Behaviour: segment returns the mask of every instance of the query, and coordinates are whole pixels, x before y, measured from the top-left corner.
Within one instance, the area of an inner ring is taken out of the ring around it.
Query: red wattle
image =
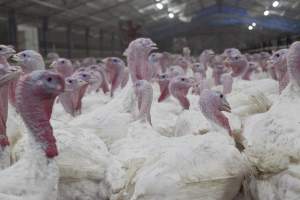
[[[3,147],[9,146],[9,142],[7,138],[3,138],[1,139],[0,140],[0,146]]]

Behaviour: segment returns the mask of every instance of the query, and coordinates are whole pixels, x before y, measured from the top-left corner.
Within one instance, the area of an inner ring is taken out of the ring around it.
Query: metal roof
[[[121,40],[124,35],[123,27],[128,28],[126,22],[129,20],[133,22],[133,27],[137,27],[141,35],[148,36],[163,43],[171,38],[187,36],[192,37],[199,35],[208,34],[219,35],[225,32],[235,34],[238,30],[243,36],[237,37],[247,40],[247,27],[254,21],[257,25],[257,30],[265,35],[269,33],[275,37],[274,32],[278,35],[287,34],[296,34],[300,33],[300,0],[279,1],[279,7],[275,8],[272,7],[272,0],[159,0],[165,6],[160,11],[156,6],[157,0],[46,0],[0,0],[0,16],[5,17],[12,11],[17,14],[17,24],[30,24],[42,28],[42,18],[48,18],[48,29],[56,31],[66,31],[68,26],[72,26],[72,32],[83,35],[85,34],[86,28],[89,28],[89,35],[93,38],[100,38],[99,31],[103,31],[107,41],[111,34],[115,33],[115,40],[121,43],[115,48],[123,48]],[[171,20],[168,16],[169,11],[175,14],[175,18]],[[264,10],[270,10],[270,16],[263,16]]]

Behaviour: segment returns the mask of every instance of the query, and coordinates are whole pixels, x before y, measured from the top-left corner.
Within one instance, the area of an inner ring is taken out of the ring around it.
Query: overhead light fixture
[[[279,5],[279,1],[274,1],[272,5],[274,8],[278,7]]]
[[[270,11],[269,10],[265,10],[264,12],[264,16],[268,16],[270,13]]]
[[[254,27],[250,25],[249,24],[248,28],[250,31],[254,29]]]
[[[156,2],[160,2],[162,0],[156,0]]]
[[[174,13],[171,12],[168,14],[169,18],[173,19],[175,17]]]
[[[255,27],[256,25],[255,21],[254,23],[253,21],[252,26]]]
[[[162,10],[164,7],[162,3],[157,3],[156,6],[159,10]]]

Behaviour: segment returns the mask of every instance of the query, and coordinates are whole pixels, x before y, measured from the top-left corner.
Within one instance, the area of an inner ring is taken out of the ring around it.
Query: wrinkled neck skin
[[[200,82],[200,81],[205,79],[206,77],[206,75],[202,73],[198,72],[195,72],[194,76],[196,80],[196,82]]]
[[[221,77],[223,73],[223,71],[218,70],[220,69],[216,70],[216,68],[213,72],[213,75],[212,75],[214,79],[215,85],[218,86],[216,85],[221,85]]]
[[[253,71],[253,69],[251,69],[248,65],[248,68],[247,66],[241,76],[242,79],[245,80],[250,80],[250,77]]]
[[[275,64],[274,69],[275,67],[276,75],[279,81],[284,78],[285,75],[287,71],[287,61],[285,58],[282,62]]]
[[[230,74],[225,74],[222,78],[223,91],[223,95],[224,93],[225,95],[231,93],[232,90],[233,80]]]
[[[245,61],[240,64],[233,64],[231,65],[232,71],[232,77],[237,77],[242,76],[245,71],[247,67],[247,62]]]
[[[6,56],[2,55],[0,55],[0,64],[5,65],[3,66],[8,66],[9,64],[7,61],[7,60]]]
[[[8,85],[4,85],[3,87],[0,87],[0,96],[1,94],[0,103],[0,152],[5,149],[5,147],[9,145],[8,139],[6,133],[6,126],[8,110]]]
[[[160,95],[158,99],[158,102],[161,102],[168,98],[170,95],[168,85],[169,87],[169,82],[171,81],[166,80],[164,81],[159,81],[159,84],[158,82],[160,89]]]
[[[280,95],[282,91],[286,88],[289,83],[289,74],[286,72],[284,76],[279,80],[279,89]]]
[[[210,103],[204,105],[203,103],[200,103],[200,108],[204,116],[210,121],[215,124],[216,124],[222,128],[223,128],[228,131],[229,135],[232,135],[232,131],[227,117],[220,111],[210,102]]]
[[[128,56],[127,62],[130,69],[130,73],[133,83],[138,80],[142,80],[142,79],[150,81],[151,79],[152,73],[150,69],[149,70],[148,55],[148,50],[137,48],[138,49],[133,49]]]
[[[138,117],[140,119],[146,119],[146,121],[148,121],[150,125],[152,125],[151,118],[151,114],[150,112],[153,99],[153,90],[150,84],[149,87],[145,88],[144,89],[144,90],[137,93],[138,103],[139,112]]]
[[[73,93],[75,92],[71,91],[67,91],[69,92],[65,92],[59,95],[59,99],[65,111],[66,112],[72,116],[73,117],[77,116],[75,114],[75,108],[73,100]]]
[[[180,104],[183,108],[183,109],[188,110],[190,106],[190,103],[186,96],[188,92],[189,88],[184,87],[180,87],[176,85],[171,85],[170,89],[169,89],[171,94],[178,100]]]
[[[25,88],[19,95],[18,93],[17,102],[17,106],[21,116],[25,124],[29,131],[28,137],[29,141],[28,155],[35,156],[42,158],[43,157],[47,159],[51,159],[58,155],[58,150],[56,144],[56,140],[53,134],[52,127],[50,123],[50,119],[52,111],[52,107],[55,99],[54,98],[46,99],[41,99],[37,97],[33,97],[29,92],[27,92]],[[21,84],[26,84],[25,82]]]
[[[82,107],[82,98],[83,98],[86,91],[88,87],[88,85],[84,85],[86,86],[82,86],[79,90],[74,91],[73,98],[74,103],[75,105],[75,109],[76,115],[82,114],[81,113]]]
[[[124,72],[125,74],[124,69],[125,71],[124,67],[118,66],[118,67],[116,66],[114,70],[114,76],[112,77],[111,92],[111,97],[113,97],[114,93],[115,90],[121,85],[123,77],[124,77]]]

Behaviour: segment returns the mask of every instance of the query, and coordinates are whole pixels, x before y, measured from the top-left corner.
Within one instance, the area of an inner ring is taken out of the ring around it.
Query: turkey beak
[[[52,62],[52,64],[50,64],[49,68],[53,69],[56,64],[56,61]]]
[[[20,56],[17,54],[15,54],[11,56],[10,59],[11,60],[15,62],[17,62],[21,61]]]
[[[109,58],[104,58],[106,59],[102,59],[102,62],[106,64],[109,60]]]
[[[84,86],[88,84],[89,83],[85,81],[80,79],[79,81],[78,79],[78,83],[79,87],[80,87]]]
[[[224,111],[230,113],[231,113],[231,109],[230,105],[225,98],[224,100],[223,98],[222,106],[221,104],[220,111]]]
[[[228,57],[222,62],[226,65],[230,64],[229,63],[229,58]]]

